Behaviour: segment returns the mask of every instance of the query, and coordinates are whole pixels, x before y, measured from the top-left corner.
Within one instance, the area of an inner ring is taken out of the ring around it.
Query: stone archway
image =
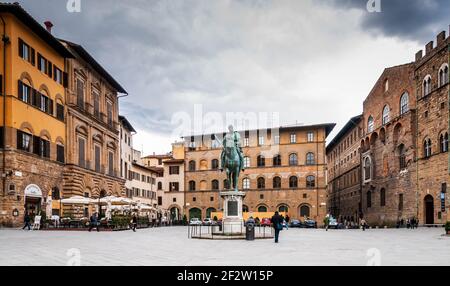
[[[194,208],[196,207],[189,209],[189,219],[196,218],[200,219],[200,221],[202,217],[201,214],[201,210],[198,208]]]

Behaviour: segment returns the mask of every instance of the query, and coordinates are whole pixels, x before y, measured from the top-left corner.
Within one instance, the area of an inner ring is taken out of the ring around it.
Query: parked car
[[[261,226],[270,226],[271,224],[271,220],[268,218],[263,218],[261,221]]]
[[[292,220],[291,219],[290,226],[292,228],[301,228],[303,224],[298,220],[294,220],[296,219]]]
[[[210,219],[212,218],[205,218],[202,223],[204,225],[212,225],[213,223],[214,222]]]
[[[202,223],[200,219],[198,218],[192,218],[190,221],[190,225],[201,225]]]
[[[306,219],[303,224],[303,227],[306,228],[317,228],[317,222],[311,219]]]
[[[330,215],[328,227],[331,229],[339,229],[339,224],[336,219],[331,216]]]

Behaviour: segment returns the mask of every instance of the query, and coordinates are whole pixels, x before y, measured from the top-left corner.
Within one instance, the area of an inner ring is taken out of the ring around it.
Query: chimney
[[[446,38],[446,33],[447,32],[443,31],[439,34],[438,33],[437,40],[437,46],[441,45],[445,40]]]
[[[45,25],[48,32],[51,33],[52,31],[52,27],[54,26],[52,22],[50,21],[45,21],[44,24]]]
[[[426,53],[427,55],[432,51],[434,46],[434,42],[432,41],[430,41],[426,46]]]
[[[421,50],[417,52],[416,55],[416,61],[420,61],[422,59],[423,55],[423,50]]]

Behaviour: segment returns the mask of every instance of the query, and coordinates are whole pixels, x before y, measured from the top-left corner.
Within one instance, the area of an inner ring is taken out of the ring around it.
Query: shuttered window
[[[95,149],[94,154],[95,152],[95,170],[96,172],[100,172],[101,171],[100,168],[101,168],[100,163],[100,157],[101,155],[100,148],[97,144],[94,148]]]
[[[82,138],[78,138],[78,143],[79,166],[84,168],[86,166],[85,157],[85,140]]]
[[[64,121],[64,106],[61,104],[57,103],[56,106],[56,115],[57,119],[62,120],[60,121]]]
[[[61,163],[65,163],[65,150],[64,146],[60,145],[57,145],[57,156],[56,160]]]
[[[22,150],[29,152],[31,151],[31,143],[32,135],[28,134],[19,130],[17,132],[17,149]]]
[[[110,176],[114,176],[114,153],[110,152],[109,151],[108,158],[108,173]]]

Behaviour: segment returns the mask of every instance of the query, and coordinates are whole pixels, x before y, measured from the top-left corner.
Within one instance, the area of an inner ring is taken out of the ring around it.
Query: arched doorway
[[[216,209],[211,207],[210,209],[209,207],[206,211],[206,218],[209,218],[214,219],[211,217],[211,213],[213,212],[216,212]]]
[[[198,208],[193,208],[189,210],[189,219],[196,218],[200,219],[201,221],[201,210]]]
[[[431,195],[427,195],[424,199],[424,206],[425,224],[434,224],[434,199]]]
[[[42,192],[38,185],[32,184],[31,184],[26,187],[24,191],[25,201],[25,213],[28,213],[32,220],[34,220],[34,216],[39,214],[41,212],[42,196]]]
[[[176,207],[172,207],[170,210],[170,217],[172,221],[176,221],[180,220],[180,218],[179,213],[180,213],[178,208]]]

